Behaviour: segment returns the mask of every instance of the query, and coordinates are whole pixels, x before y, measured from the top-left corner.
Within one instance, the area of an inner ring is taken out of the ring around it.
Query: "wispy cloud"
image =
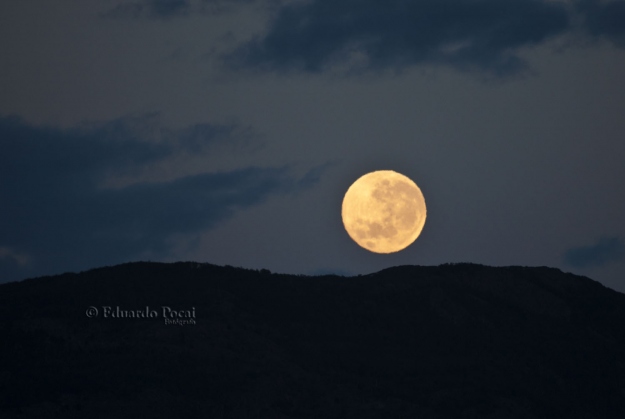
[[[559,37],[574,34],[597,39],[606,39],[621,47],[625,47],[625,1],[579,0],[575,1],[525,0],[391,0],[387,1],[365,0],[311,0],[300,2],[287,2],[278,8],[265,33],[238,47],[235,51],[224,56],[224,60],[232,69],[252,69],[262,71],[320,73],[336,67],[358,72],[388,70],[398,71],[413,66],[428,64],[450,66],[463,71],[476,71],[497,76],[514,74],[526,68],[527,64],[520,55],[521,51]]]
[[[610,237],[606,238],[602,238],[592,245],[577,247],[570,249],[564,254],[564,262],[571,267],[580,268],[586,268],[599,267],[622,259],[625,255],[625,246],[622,240],[617,237]]]
[[[0,280],[16,279],[19,275],[79,269],[124,261],[147,253],[156,257],[168,255],[174,236],[199,234],[231,216],[237,211],[260,203],[274,195],[292,193],[312,185],[319,174],[310,174],[301,179],[294,178],[287,167],[273,168],[248,167],[226,172],[209,172],[180,177],[166,181],[136,183],[123,187],[112,188],[104,187],[102,182],[109,174],[125,171],[168,158],[186,150],[196,150],[228,134],[228,127],[198,125],[179,130],[156,129],[136,121],[117,120],[101,125],[68,130],[30,125],[17,118],[0,118],[0,250]],[[157,141],[145,138],[146,132],[159,133],[164,137]]]
[[[570,26],[569,12],[563,3],[539,0],[423,0],[419,1],[399,0],[380,1],[372,0],[313,0],[304,2],[292,2],[283,6],[269,25],[267,33],[243,46],[227,58],[233,66],[260,68],[275,71],[298,71],[318,73],[337,63],[350,61],[367,70],[394,69],[425,63],[442,64],[464,69],[480,69],[496,74],[508,74],[523,68],[524,63],[517,53],[521,48],[539,44],[550,38],[566,32]]]
[[[389,70],[399,71],[409,67],[426,64],[450,66],[463,71],[474,71],[497,76],[512,75],[528,67],[521,55],[521,51],[544,43],[551,39],[575,33],[593,39],[605,39],[625,48],[625,0],[581,0],[562,1],[544,0],[318,0],[295,1],[275,0],[123,0],[102,15],[117,18],[138,18],[166,20],[200,14],[215,14],[227,10],[235,10],[233,6],[256,3],[270,6],[272,17],[267,24],[266,31],[221,57],[229,69],[252,69],[256,71],[320,73],[336,67],[352,72]]]

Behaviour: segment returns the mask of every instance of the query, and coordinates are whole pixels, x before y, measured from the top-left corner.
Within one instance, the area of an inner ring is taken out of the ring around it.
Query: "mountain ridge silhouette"
[[[10,418],[60,417],[345,418],[625,418],[625,296],[588,278],[545,267],[495,267],[466,263],[431,266],[396,266],[365,275],[347,277],[335,275],[304,276],[191,262],[162,263],[136,262],[86,271],[0,284],[0,354],[5,361],[0,368],[0,416]],[[166,309],[180,313],[188,324],[165,324]],[[103,317],[108,306],[109,314],[117,312],[133,316]],[[99,312],[93,317],[86,315],[92,307]]]

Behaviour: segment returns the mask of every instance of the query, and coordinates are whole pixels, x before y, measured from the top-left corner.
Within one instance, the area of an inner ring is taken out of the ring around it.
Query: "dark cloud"
[[[621,260],[625,254],[625,246],[622,239],[615,237],[609,238],[601,238],[596,244],[592,245],[573,248],[567,251],[564,257],[564,262],[568,265],[577,268],[589,268],[602,266],[611,262]]]
[[[321,165],[314,167],[305,174],[298,182],[298,186],[303,189],[306,189],[310,187],[319,182],[322,174],[328,169],[337,164],[336,162],[328,162]]]
[[[519,53],[522,48],[536,46],[552,38],[577,31],[593,37],[607,39],[621,47],[625,46],[625,1],[581,0],[570,1],[534,0],[318,0],[292,1],[267,0],[127,0],[102,15],[108,17],[167,19],[196,14],[213,14],[232,9],[233,5],[260,3],[270,6],[274,13],[265,34],[254,39],[222,57],[230,69],[251,69],[263,71],[320,73],[336,65],[348,71],[364,71],[399,70],[419,64],[447,65],[462,70],[477,70],[493,75],[510,75],[527,67]]]
[[[507,74],[518,70],[525,65],[517,53],[520,48],[539,44],[550,38],[566,32],[570,26],[569,12],[563,3],[540,0],[387,0],[312,0],[290,3],[280,8],[264,36],[248,43],[226,58],[230,65],[280,71],[301,71],[315,73],[323,71],[334,64],[347,61],[349,65],[369,70],[396,69],[423,63],[445,64],[464,69],[480,69],[496,74]]]
[[[307,175],[301,180],[293,179],[287,168],[250,168],[220,173],[203,173],[163,182],[139,183],[120,188],[103,187],[102,182],[108,175],[126,171],[168,158],[184,151],[202,149],[229,133],[228,128],[199,125],[176,131],[155,128],[151,118],[124,119],[101,125],[69,130],[32,126],[16,118],[0,118],[0,272],[0,282],[37,274],[81,269],[120,262],[144,255],[166,256],[171,249],[173,236],[184,234],[195,234],[209,229],[241,209],[257,204],[274,194],[290,193],[310,186],[318,176],[317,172]],[[145,140],[145,133],[159,134],[164,138]]]
[[[594,0],[583,0],[578,3],[579,9],[583,17],[585,29],[593,36],[610,40],[620,47],[625,47],[625,1],[609,1],[609,2]]]

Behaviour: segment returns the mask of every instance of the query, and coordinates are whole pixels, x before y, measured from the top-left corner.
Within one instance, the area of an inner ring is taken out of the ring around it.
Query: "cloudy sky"
[[[167,261],[188,260],[299,274],[364,274],[394,265],[469,262],[493,265],[551,266],[590,277],[625,292],[625,0],[33,0],[0,2],[0,282],[139,260]],[[405,251],[389,255],[372,254],[353,243],[342,226],[340,210],[343,195],[351,183],[366,172],[388,168],[409,176],[422,188],[429,214],[421,237]]]

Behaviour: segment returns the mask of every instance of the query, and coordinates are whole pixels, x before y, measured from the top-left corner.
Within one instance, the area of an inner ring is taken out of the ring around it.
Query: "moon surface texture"
[[[390,170],[383,170],[369,173],[362,176],[351,185],[345,194],[342,205],[342,215],[343,223],[350,237],[360,246],[372,252],[386,254],[400,251],[413,243],[420,234],[424,226],[426,218],[426,207],[423,195],[419,187],[408,177]]]

